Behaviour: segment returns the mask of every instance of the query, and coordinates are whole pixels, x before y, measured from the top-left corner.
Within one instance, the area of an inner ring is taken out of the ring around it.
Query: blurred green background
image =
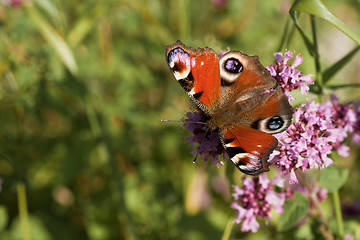
[[[165,60],[165,47],[179,39],[188,46],[197,47],[207,46],[219,51],[228,47],[253,55],[258,55],[265,66],[273,62],[273,53],[288,48],[304,55],[303,73],[314,73],[314,64],[297,32],[279,49],[284,28],[290,21],[288,12],[292,2],[287,0],[198,0],[112,0],[104,1],[56,0],[35,0],[19,6],[0,5],[0,174],[2,181],[0,199],[0,239],[7,239],[81,239],[220,239],[236,214],[231,208],[230,183],[239,184],[241,175],[229,162],[219,168],[200,161],[192,165],[191,146],[183,139],[190,134],[182,129],[182,123],[161,123],[161,119],[182,120],[191,103],[168,69]],[[343,56],[356,45],[339,31],[324,21],[318,21],[320,54],[324,65],[329,65]],[[338,1],[325,1],[335,15],[358,32],[360,3],[356,0]],[[360,73],[358,56],[331,81],[341,83],[359,82]],[[241,234],[239,226],[234,226],[232,239],[259,236],[275,239],[281,237],[271,224],[262,227],[259,235]],[[343,100],[359,100],[359,94],[343,94]],[[352,191],[349,199],[360,199],[359,191]],[[301,23],[305,29],[309,22],[305,15]],[[349,179],[355,182],[360,180],[357,174]],[[343,164],[350,168],[354,164],[349,161]],[[27,200],[27,212],[24,204]]]

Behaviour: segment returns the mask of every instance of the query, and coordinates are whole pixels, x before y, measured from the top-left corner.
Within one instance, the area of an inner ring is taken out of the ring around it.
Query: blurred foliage
[[[225,163],[225,167],[217,168],[199,161],[193,166],[190,146],[184,140],[188,133],[182,130],[181,123],[161,123],[160,119],[180,120],[190,105],[186,96],[167,68],[165,58],[165,47],[179,39],[189,46],[198,47],[208,46],[218,51],[230,46],[232,50],[241,50],[251,55],[258,55],[265,66],[273,62],[272,54],[279,48],[285,26],[290,23],[289,10],[292,2],[287,0],[262,1],[258,0],[199,1],[181,0],[111,0],[105,1],[35,0],[22,7],[0,6],[0,175],[3,181],[0,196],[0,239],[220,239],[235,215],[231,207],[230,184],[239,183],[241,175],[231,164]],[[324,21],[319,21],[319,46],[323,64],[329,66],[352,50],[356,44]],[[230,238],[274,239],[307,238],[306,229],[295,233],[293,229],[279,234],[271,221],[256,234],[242,234],[239,226],[234,226]],[[360,3],[354,0],[339,1],[334,0],[326,2],[339,18],[358,32]],[[314,65],[299,34],[295,31],[293,37],[284,43],[283,49],[295,50],[304,56],[303,73],[314,73]],[[359,81],[359,61],[353,60],[329,82],[337,83],[355,83]],[[347,160],[340,164],[352,169],[348,181],[360,182],[359,163]],[[350,202],[360,198],[357,186],[351,185],[344,189],[342,200]],[[360,100],[358,95],[347,95],[355,89],[342,90],[345,100]],[[300,18],[301,25],[309,26],[308,18]],[[21,207],[27,207],[27,216],[22,216]],[[332,214],[331,206],[326,207],[328,214]],[[25,186],[23,195],[19,186]]]

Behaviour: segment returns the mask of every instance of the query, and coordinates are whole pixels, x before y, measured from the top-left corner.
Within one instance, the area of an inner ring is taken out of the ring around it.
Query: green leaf
[[[327,82],[340,70],[350,61],[355,54],[360,48],[360,46],[357,46],[345,56],[337,62],[323,72],[323,82],[324,84]]]
[[[333,166],[326,168],[322,170],[319,176],[319,181],[318,179],[319,184],[326,188],[329,192],[333,192],[339,190],[345,183],[348,178],[349,174],[349,170],[347,169],[341,169],[337,167]]]
[[[64,64],[73,75],[77,76],[78,68],[75,59],[72,52],[62,36],[45,20],[33,6],[29,6],[26,8],[31,19],[38,28],[43,36],[54,49]]]
[[[360,87],[360,83],[351,83],[349,84],[345,84],[331,85],[327,85],[326,88],[333,90],[335,90],[343,88],[355,88]]]
[[[299,220],[307,214],[309,207],[309,201],[307,197],[300,193],[296,192],[294,196],[296,197],[292,200],[288,201],[287,200],[284,207],[284,211],[281,217],[279,218],[278,227],[277,226],[278,231],[285,231],[289,229],[295,225]]]
[[[52,17],[58,21],[59,21],[60,17],[60,12],[56,7],[53,2],[54,1],[46,0],[34,0],[34,2],[44,10]]]
[[[79,20],[69,33],[68,38],[70,44],[74,47],[78,46],[86,36],[87,35],[89,34],[92,29],[94,24],[91,18],[84,18],[80,20]]]
[[[325,6],[320,0],[299,0],[295,1],[290,10],[290,15],[294,15],[296,11],[297,12],[303,12],[322,18],[332,24],[341,31],[343,32],[352,39],[358,44],[360,45],[360,35],[355,32],[351,29],[344,23],[332,14]]]

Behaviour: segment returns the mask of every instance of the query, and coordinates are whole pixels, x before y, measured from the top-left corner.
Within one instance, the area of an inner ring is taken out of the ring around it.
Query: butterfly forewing
[[[216,52],[209,48],[199,49],[195,49],[187,47],[179,41],[174,44],[167,47],[166,52],[166,56],[169,67],[180,84],[200,108],[208,114],[212,114],[217,107],[218,109],[221,100],[220,91],[220,75],[219,60]]]

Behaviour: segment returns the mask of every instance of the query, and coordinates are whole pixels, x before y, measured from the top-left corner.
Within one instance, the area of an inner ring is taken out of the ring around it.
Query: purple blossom
[[[270,156],[269,161],[280,169],[282,173],[290,175],[290,183],[297,183],[298,181],[294,171],[298,169],[303,171],[314,168],[319,169],[326,167],[332,164],[333,160],[328,156],[333,150],[337,150],[338,154],[342,156],[348,156],[349,147],[342,143],[349,134],[355,131],[356,124],[358,120],[357,114],[352,103],[342,105],[338,103],[337,98],[333,95],[330,100],[328,99],[323,103],[316,103],[313,101],[303,104],[296,110],[293,116],[294,121],[286,131],[277,135],[279,142],[279,150],[275,150]]]
[[[200,110],[196,112],[189,112],[186,114],[187,118],[185,121],[184,126],[187,130],[191,131],[194,135],[185,139],[190,142],[191,142],[194,148],[194,142],[199,144],[195,151],[191,153],[196,157],[198,154],[204,161],[208,161],[209,159],[213,159],[213,164],[218,164],[223,165],[223,163],[219,157],[221,155],[226,156],[228,155],[224,155],[225,150],[220,140],[219,133],[218,131],[212,131],[207,128],[206,122],[209,118]]]
[[[290,66],[289,61],[293,56],[293,52],[287,50],[284,55],[280,52],[274,54],[275,56],[276,64],[273,64],[266,67],[269,70],[271,75],[275,78],[283,90],[285,95],[289,98],[290,102],[294,101],[294,99],[289,92],[294,90],[300,87],[302,95],[307,95],[309,88],[308,84],[313,84],[312,75],[302,75],[300,70],[295,69],[302,63],[303,59],[300,55],[296,56],[292,64]]]
[[[283,187],[284,181],[279,177],[275,177],[271,182],[267,177],[267,176],[264,172],[257,177],[248,178],[244,177],[242,179],[242,189],[238,186],[233,186],[234,192],[232,195],[234,200],[230,206],[237,211],[237,216],[235,220],[236,225],[242,223],[241,231],[246,232],[250,231],[255,232],[259,229],[259,223],[255,220],[258,218],[264,219],[262,218],[272,219],[271,209],[278,213],[282,213],[283,209],[282,207],[286,197],[286,192],[276,192],[274,187]]]

